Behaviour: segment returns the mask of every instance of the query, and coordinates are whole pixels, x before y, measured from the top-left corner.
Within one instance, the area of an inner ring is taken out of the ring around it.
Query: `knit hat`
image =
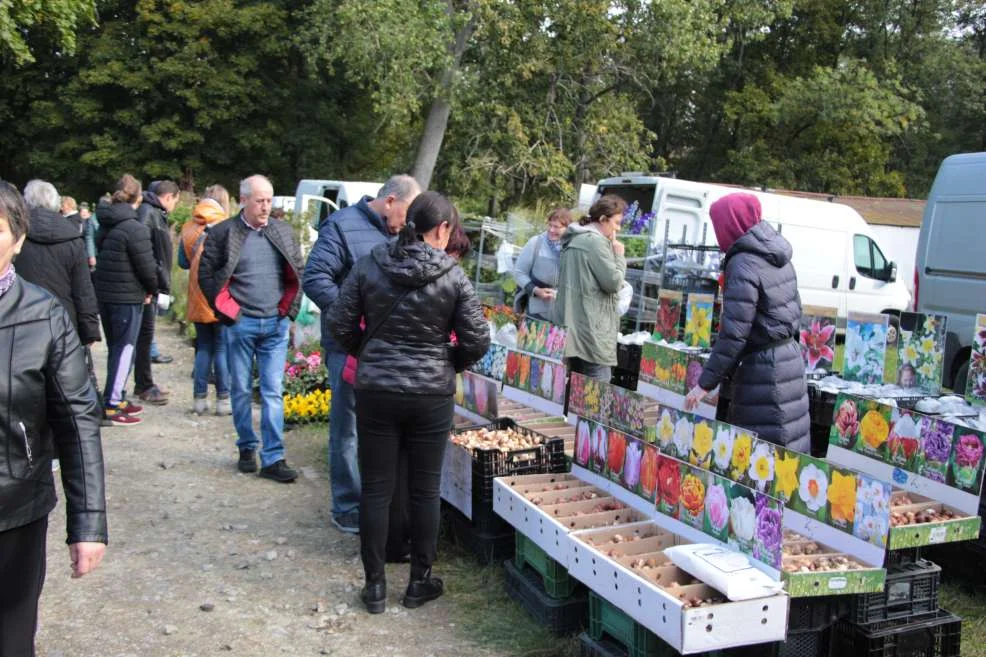
[[[750,229],[761,221],[761,205],[759,199],[754,195],[746,193],[733,193],[721,198],[710,207],[710,216],[721,252],[728,252],[731,246]]]

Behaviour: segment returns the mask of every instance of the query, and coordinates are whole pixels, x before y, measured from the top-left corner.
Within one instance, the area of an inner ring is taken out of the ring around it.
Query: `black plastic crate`
[[[831,654],[840,657],[961,657],[961,618],[944,610],[939,610],[934,613],[900,621],[890,621],[865,625],[842,622],[836,625],[833,633]]]
[[[827,629],[840,620],[847,618],[850,612],[851,596],[836,595],[830,596],[792,598],[789,605],[788,632],[812,632]]]
[[[926,548],[917,547],[915,548],[908,548],[888,551],[885,566],[889,568],[905,564],[918,562],[927,552]]]
[[[588,594],[584,589],[569,598],[559,600],[553,599],[544,591],[540,577],[532,571],[527,569],[520,571],[511,560],[504,561],[506,589],[511,598],[518,602],[537,622],[555,634],[562,635],[572,633],[585,627],[587,623],[588,609]]]
[[[456,509],[449,507],[447,511],[452,536],[456,544],[475,556],[482,564],[492,564],[513,556],[515,545],[515,536],[512,528],[507,531],[495,533],[487,533],[478,531],[469,519]]]
[[[817,385],[808,385],[809,399],[809,411],[812,424],[828,428],[833,424],[837,394],[821,390]]]
[[[611,377],[610,383],[629,390],[636,391],[639,383],[639,372],[633,372],[619,368],[614,368]]]
[[[814,421],[810,426],[810,455],[817,458],[823,458],[827,453],[831,423],[828,425],[815,424]]]
[[[849,619],[860,625],[905,618],[935,612],[938,608],[938,591],[942,568],[927,560],[921,559],[910,563],[902,563],[888,568],[883,592],[862,594],[851,597],[852,607]]]
[[[617,368],[635,374],[639,374],[642,352],[642,345],[617,343]]]

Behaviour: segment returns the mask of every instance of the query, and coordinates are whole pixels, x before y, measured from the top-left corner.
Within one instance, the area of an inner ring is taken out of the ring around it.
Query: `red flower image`
[[[829,368],[835,359],[834,344],[834,338],[836,327],[834,323],[823,325],[821,321],[817,319],[812,321],[809,328],[800,330],[800,341],[807,368],[812,371],[818,368],[821,362],[825,362]]]
[[[658,478],[658,468],[660,452],[655,445],[645,445],[640,470],[640,480],[639,480],[641,491],[645,497],[652,498],[655,492]]]
[[[678,336],[678,325],[681,312],[681,300],[665,297],[659,299],[659,306],[654,331],[654,336],[659,339],[663,339],[669,341],[675,341]]]
[[[676,507],[679,501],[681,485],[681,472],[679,462],[669,458],[661,456],[658,468],[658,473],[661,502],[670,507]]]
[[[623,467],[626,450],[626,435],[615,431],[609,431],[607,454],[607,462],[608,470],[613,473],[620,473]]]

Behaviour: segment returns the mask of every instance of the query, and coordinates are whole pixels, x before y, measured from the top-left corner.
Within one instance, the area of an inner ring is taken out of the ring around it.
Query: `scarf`
[[[553,256],[558,257],[560,253],[562,247],[561,240],[552,240],[548,237],[548,233],[546,231],[544,234],[544,242],[548,245],[551,252]]]
[[[0,296],[7,292],[13,285],[15,278],[15,270],[13,264],[9,264],[7,271],[0,277]]]

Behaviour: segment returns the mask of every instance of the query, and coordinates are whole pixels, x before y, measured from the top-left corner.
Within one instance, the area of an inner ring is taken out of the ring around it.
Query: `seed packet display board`
[[[498,395],[501,387],[500,382],[468,370],[456,376],[456,389],[454,398],[455,412],[478,424],[482,424],[489,420],[498,417]]]
[[[685,395],[698,381],[705,363],[707,356],[692,350],[682,350],[669,345],[646,341],[642,346],[640,371],[637,392],[664,405],[679,407],[683,406]],[[711,418],[715,416],[715,407],[718,397],[718,387],[701,402],[697,411],[700,415]]]
[[[533,475],[497,478],[494,482],[494,510],[568,569],[569,573],[663,639],[683,655],[735,646],[782,640],[786,634],[788,601],[783,594],[739,602],[727,602],[722,595],[671,564],[662,551],[676,544],[692,541],[645,519],[647,514],[576,474],[561,475]]]
[[[851,467],[872,477],[892,484],[890,495],[890,524],[887,548],[891,550],[974,539],[979,535],[981,520],[978,514],[985,460],[986,438],[982,432],[941,418],[891,406],[869,399],[840,393],[836,401],[827,459],[835,466]]]

